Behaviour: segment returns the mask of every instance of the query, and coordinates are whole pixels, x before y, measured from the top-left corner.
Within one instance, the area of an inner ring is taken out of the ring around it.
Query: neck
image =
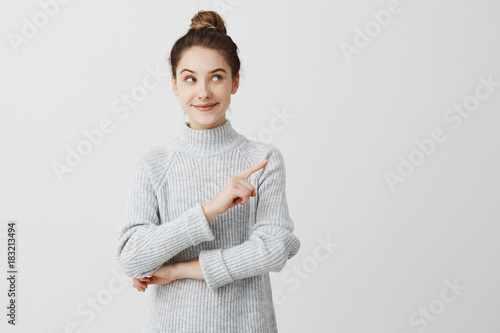
[[[191,153],[197,156],[209,156],[217,154],[234,147],[243,137],[242,135],[235,131],[230,120],[227,119],[223,124],[213,128],[203,130],[190,128],[187,123],[184,123],[183,131],[179,138],[179,143],[182,149],[183,150]]]

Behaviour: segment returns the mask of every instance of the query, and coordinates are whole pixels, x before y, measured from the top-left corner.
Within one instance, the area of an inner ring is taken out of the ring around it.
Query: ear
[[[174,94],[178,97],[179,97],[179,93],[177,87],[177,82],[174,76],[172,74],[172,87]]]
[[[240,78],[239,72],[234,80],[233,78],[233,84],[231,92],[231,94],[235,94],[237,92],[239,85],[239,76]]]

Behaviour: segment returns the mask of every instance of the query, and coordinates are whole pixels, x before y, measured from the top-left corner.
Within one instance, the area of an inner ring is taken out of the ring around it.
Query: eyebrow
[[[222,68],[219,68],[215,69],[209,72],[210,73],[214,73],[218,71],[223,71],[221,72],[227,73],[225,72],[227,71]],[[184,69],[178,74],[182,74],[184,71],[188,71],[192,73],[197,73],[189,69]]]

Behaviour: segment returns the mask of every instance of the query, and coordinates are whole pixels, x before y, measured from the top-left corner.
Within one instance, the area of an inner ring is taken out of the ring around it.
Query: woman
[[[189,119],[181,135],[168,143],[147,148],[136,160],[129,194],[130,198],[125,222],[118,231],[119,238],[117,260],[124,272],[133,279],[133,286],[143,292],[150,286],[149,316],[145,332],[277,332],[277,328],[269,272],[279,272],[300,248],[300,242],[293,232],[294,224],[289,215],[285,191],[285,167],[282,155],[274,145],[255,142],[236,132],[224,114],[229,106],[231,97],[238,89],[240,64],[235,43],[226,33],[223,19],[214,11],[200,11],[192,18],[191,29],[175,43],[171,51],[172,87]]]

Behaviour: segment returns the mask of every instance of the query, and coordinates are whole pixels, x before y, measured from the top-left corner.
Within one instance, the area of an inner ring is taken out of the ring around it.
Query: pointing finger
[[[265,160],[255,165],[251,166],[246,169],[245,169],[237,174],[235,175],[244,179],[248,178],[250,175],[264,167],[267,163],[268,160]]]

